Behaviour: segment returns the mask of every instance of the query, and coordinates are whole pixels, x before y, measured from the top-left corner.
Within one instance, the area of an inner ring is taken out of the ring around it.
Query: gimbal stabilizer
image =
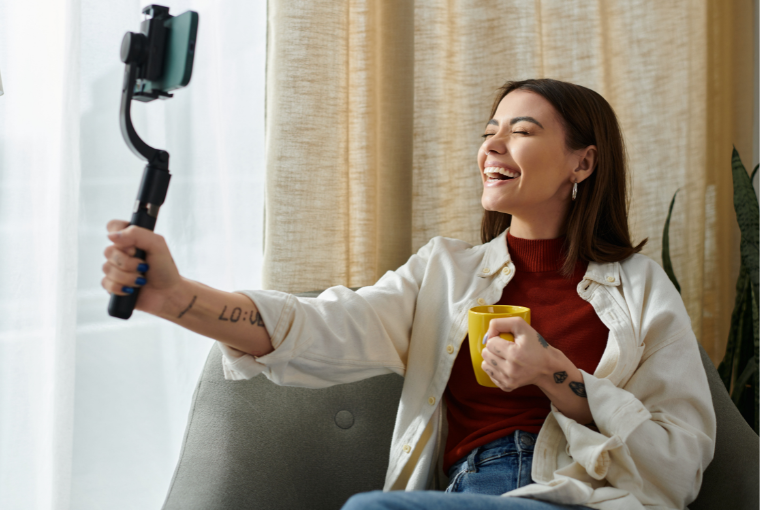
[[[120,58],[126,65],[124,76],[120,112],[120,126],[125,142],[135,155],[147,161],[138,193],[130,223],[154,231],[159,209],[164,202],[171,176],[169,172],[169,153],[164,150],[156,149],[146,144],[136,133],[131,120],[131,99],[148,102],[158,98],[165,99],[173,97],[156,84],[166,85],[165,68],[173,54],[167,51],[171,26],[168,6],[149,5],[141,12],[152,17],[141,22],[141,33],[127,32],[122,41]],[[140,287],[134,287],[134,292],[125,296],[111,295],[108,312],[113,317],[128,319],[133,311],[140,291]],[[183,67],[186,78],[182,84],[174,84],[174,89],[187,83],[192,67],[192,55],[194,48],[197,23],[197,13],[191,13],[195,16],[190,45],[183,49],[185,61]],[[137,248],[135,258],[145,258],[145,252]],[[189,59],[189,70],[186,63]]]

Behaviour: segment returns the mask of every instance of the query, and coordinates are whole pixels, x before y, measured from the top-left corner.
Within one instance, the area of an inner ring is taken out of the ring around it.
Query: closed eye
[[[495,134],[493,133],[487,133],[482,135],[483,138],[487,138],[488,136],[492,136]],[[515,131],[512,133],[517,133],[524,134],[528,135],[529,133],[528,132],[520,131]]]

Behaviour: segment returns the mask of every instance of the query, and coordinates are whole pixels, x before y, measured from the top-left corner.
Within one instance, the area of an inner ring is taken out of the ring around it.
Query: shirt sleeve
[[[716,419],[709,386],[694,334],[689,327],[675,339],[665,342],[645,358],[623,388],[617,387],[607,379],[596,377],[581,370],[592,415],[599,432],[594,431],[563,415],[552,404],[552,411],[566,435],[570,455],[596,480],[606,480],[612,486],[628,490],[643,504],[661,505],[664,500],[672,508],[684,508],[697,497],[704,471],[713,458],[716,429]]]
[[[432,239],[397,270],[387,272],[376,284],[353,291],[343,286],[331,287],[315,298],[306,298],[271,290],[238,291],[251,299],[257,307],[270,336],[274,351],[264,356],[256,357],[218,343],[223,355],[222,360],[225,378],[234,380],[251,378],[261,373],[278,385],[318,388],[355,381],[391,372],[404,376],[417,297],[434,243]]]

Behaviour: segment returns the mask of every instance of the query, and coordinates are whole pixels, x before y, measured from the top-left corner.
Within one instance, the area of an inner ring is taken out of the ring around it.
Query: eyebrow
[[[520,117],[516,117],[511,119],[509,123],[510,125],[514,125],[516,123],[520,121],[528,121],[533,123],[544,129],[540,122],[534,118],[529,116],[524,116]],[[495,119],[491,119],[486,125],[492,125],[499,126],[499,122]]]

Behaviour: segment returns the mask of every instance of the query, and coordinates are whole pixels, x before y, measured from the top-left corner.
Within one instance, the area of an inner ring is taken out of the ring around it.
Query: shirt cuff
[[[279,363],[286,363],[292,358],[294,349],[294,338],[287,339],[295,307],[296,297],[287,293],[268,290],[234,292],[245,295],[251,299],[259,312],[269,335],[274,351],[264,356],[259,357],[240,351],[221,342],[216,342],[222,353],[222,366],[225,379],[230,380],[242,380],[254,377],[267,370],[269,365]]]
[[[592,478],[602,480],[606,477],[610,464],[610,456],[608,451],[620,447],[624,442],[617,436],[607,437],[580,424],[560,412],[555,406],[551,404],[552,411],[564,433],[568,444],[568,454],[585,469]]]
[[[581,370],[591,413],[595,423],[602,435],[609,437],[617,436],[624,443],[630,435],[639,425],[652,418],[651,414],[641,401],[630,392],[616,386],[606,378],[598,378]]]
[[[580,370],[583,377],[590,410],[599,433],[564,415],[551,403],[551,410],[565,435],[568,445],[568,454],[583,467],[592,478],[602,480],[606,477],[610,464],[610,451],[623,445],[631,433],[640,425],[651,418],[651,414],[640,400],[631,393],[614,385],[607,379],[599,378]]]
[[[244,380],[249,379],[258,375],[265,369],[265,365],[257,362],[255,357],[251,355],[233,348],[221,342],[217,342],[218,347],[222,353],[222,365],[224,378],[228,380]]]

